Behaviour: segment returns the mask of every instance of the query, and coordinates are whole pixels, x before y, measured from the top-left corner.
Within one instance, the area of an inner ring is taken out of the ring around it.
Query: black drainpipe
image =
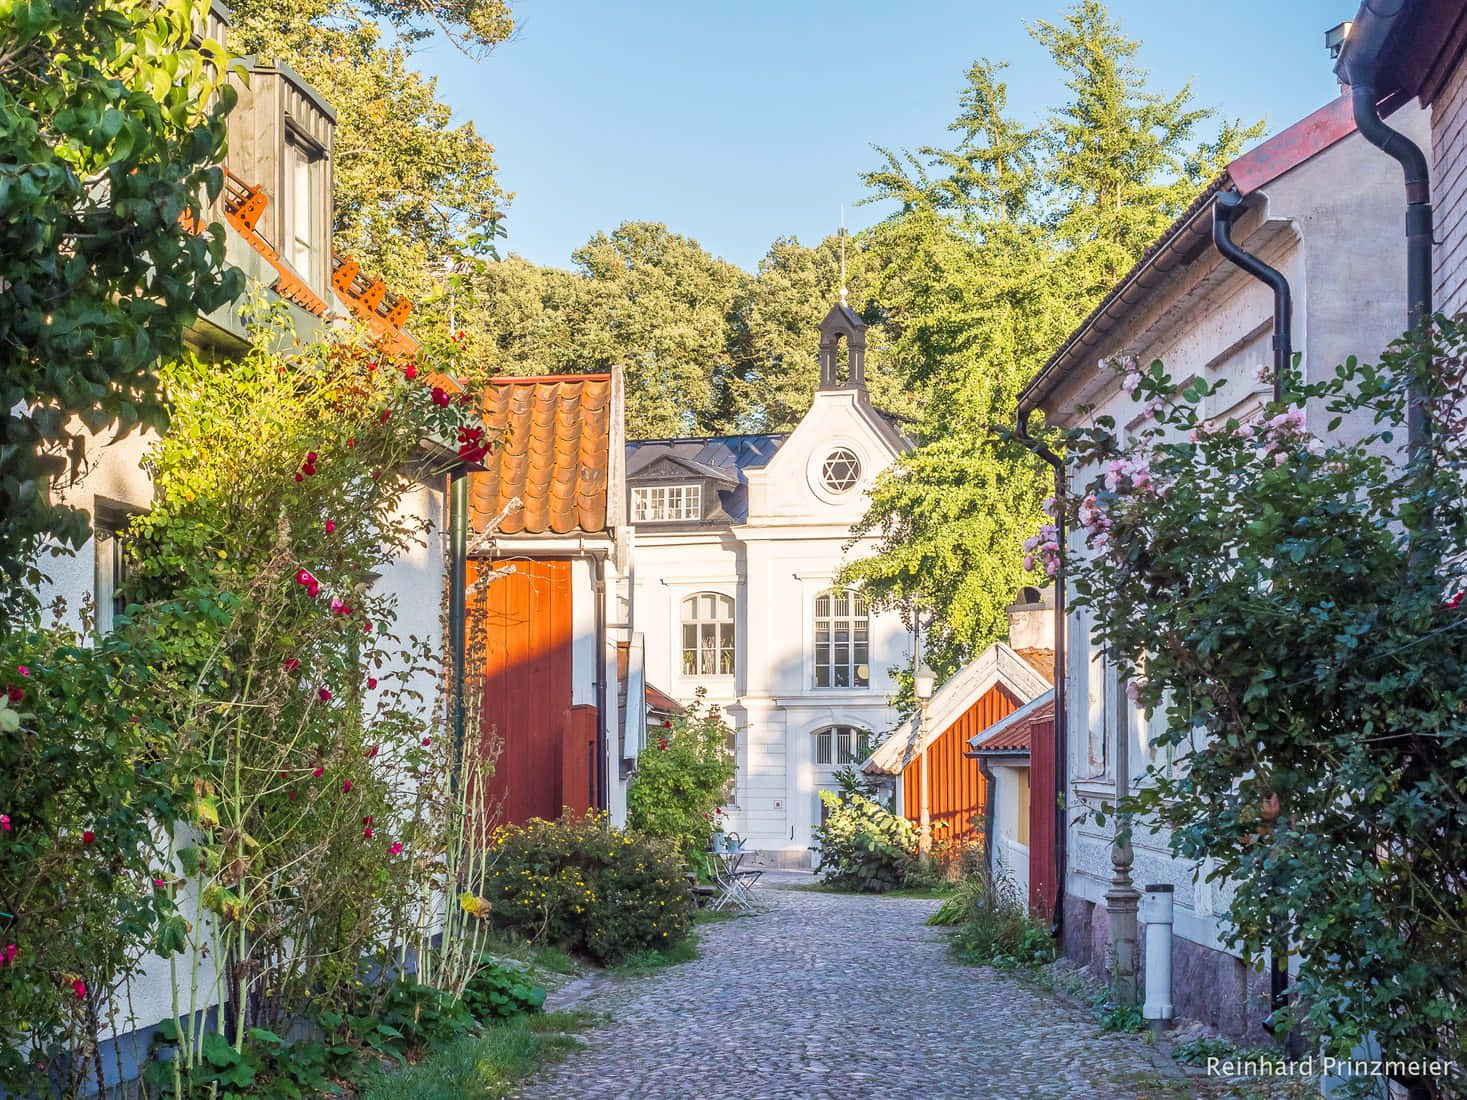
[[[1066,608],[1064,575],[1062,570],[1054,579],[1054,675],[1055,713],[1056,831],[1055,835],[1056,879],[1055,911],[1052,916],[1051,935],[1057,938],[1063,934],[1065,888],[1067,873],[1067,811],[1068,765],[1066,687]],[[1063,502],[1066,488],[1063,460],[1043,442],[1029,435],[1029,420],[1035,410],[1020,405],[1015,437],[1054,469],[1056,540],[1063,552],[1066,542]]]
[[[1367,50],[1367,57],[1350,61],[1351,90],[1354,119],[1361,136],[1397,161],[1403,169],[1406,201],[1407,297],[1408,329],[1425,343],[1433,310],[1432,266],[1433,240],[1433,210],[1431,202],[1428,161],[1420,148],[1403,134],[1387,125],[1380,117],[1378,92],[1375,82],[1377,57]],[[1430,442],[1428,396],[1418,384],[1408,393],[1408,454],[1415,461]],[[1423,518],[1421,527],[1429,527],[1432,521],[1429,511]]]
[[[1270,287],[1274,296],[1273,366],[1273,399],[1277,403],[1282,401],[1284,372],[1291,364],[1292,301],[1289,283],[1283,274],[1240,247],[1231,238],[1231,226],[1243,212],[1243,198],[1236,189],[1219,192],[1214,203],[1213,240],[1220,253],[1232,263]]]
[[[1274,359],[1273,398],[1275,403],[1282,403],[1284,371],[1291,363],[1292,298],[1289,283],[1283,274],[1240,247],[1231,238],[1231,227],[1243,211],[1243,198],[1235,188],[1218,194],[1214,203],[1213,240],[1218,250],[1227,260],[1270,287],[1274,297],[1274,322],[1273,345]],[[1287,949],[1279,950],[1276,945],[1270,952],[1270,1016],[1263,1026],[1272,1033],[1272,1015],[1281,1011],[1288,1004],[1288,978]],[[1294,1035],[1292,1031],[1282,1037],[1286,1050],[1293,1051]]]

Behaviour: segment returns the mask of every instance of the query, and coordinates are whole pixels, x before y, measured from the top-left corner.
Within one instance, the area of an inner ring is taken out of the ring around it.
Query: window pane
[[[718,618],[730,621],[734,618],[733,613],[734,608],[732,599],[722,596],[718,596],[717,601]]]
[[[711,621],[717,618],[717,599],[716,595],[710,594],[705,594],[702,598],[701,618],[706,621]]]
[[[815,686],[820,687],[830,687],[830,669],[828,664],[817,663],[815,681]]]
[[[816,764],[832,764],[832,731],[827,729],[816,734]]]
[[[816,601],[816,609],[815,611],[817,618],[828,618],[830,614],[830,596],[827,594],[818,597]]]
[[[834,687],[850,687],[849,676],[850,671],[848,665],[843,663],[836,663],[833,668],[834,676]]]
[[[841,765],[854,763],[852,730],[848,727],[840,727],[837,731],[838,761]]]

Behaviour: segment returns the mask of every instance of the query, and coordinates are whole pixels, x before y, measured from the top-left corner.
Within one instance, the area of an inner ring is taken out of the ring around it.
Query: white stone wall
[[[1029,846],[1020,841],[1020,779],[1028,774],[1027,759],[1021,768],[994,760],[990,768],[995,781],[989,797],[993,800],[994,852],[995,871],[1000,870],[1012,885],[1017,899],[1023,904],[1027,904],[1029,884]]]
[[[1292,340],[1310,380],[1328,374],[1351,353],[1371,362],[1405,327],[1405,259],[1399,167],[1354,135],[1264,187],[1262,213],[1250,212],[1235,229],[1234,239],[1288,276],[1294,299]],[[1259,364],[1271,362],[1272,296],[1267,287],[1228,264],[1210,248],[1144,301],[1096,350],[1092,363],[1132,354],[1144,365],[1159,357],[1179,383],[1195,376],[1227,382],[1206,411],[1218,419],[1249,416],[1271,396],[1252,374]],[[1103,829],[1079,811],[1114,798],[1116,679],[1089,639],[1090,617],[1071,605],[1067,626],[1067,707],[1071,819],[1065,892],[1102,905],[1110,874],[1111,818]],[[1194,866],[1169,856],[1165,837],[1139,828],[1133,838],[1135,884],[1171,883],[1176,890],[1176,934],[1207,947],[1221,949],[1217,911],[1223,907],[1212,888],[1194,880]],[[1141,405],[1125,395],[1114,372],[1095,366],[1074,372],[1044,404],[1048,421],[1065,427],[1082,422],[1076,407],[1090,405],[1086,420],[1110,415],[1124,432],[1142,425]],[[1131,707],[1129,724],[1132,785],[1157,758],[1143,715]],[[1406,108],[1392,123],[1422,137],[1425,113]],[[1307,412],[1309,429],[1324,433],[1329,416],[1313,408]],[[1070,490],[1078,490],[1090,480],[1090,472],[1070,470]],[[1068,553],[1084,555],[1084,539],[1071,532]],[[1360,425],[1345,424],[1341,432],[1359,431]]]
[[[812,410],[765,468],[748,471],[749,522],[720,529],[660,533],[652,523],[638,526],[633,561],[632,628],[645,636],[647,680],[681,701],[690,702],[699,687],[707,688],[707,700],[722,707],[736,732],[736,806],[727,807],[727,827],[744,835],[750,847],[793,861],[807,859],[813,825],[818,822],[818,789],[834,789],[834,766],[816,765],[812,733],[827,726],[846,723],[880,736],[895,726],[893,667],[910,662],[910,642],[897,614],[871,614],[868,688],[820,689],[814,688],[813,621],[815,596],[829,587],[845,559],[869,551],[870,542],[847,553],[851,525],[865,513],[870,482],[891,462],[903,444],[893,431],[851,392],[819,392]],[[733,677],[691,677],[682,675],[680,603],[688,595],[705,590],[735,599],[736,665]],[[819,484],[819,463],[834,446],[848,447],[860,457],[863,483],[844,494],[831,494]]]

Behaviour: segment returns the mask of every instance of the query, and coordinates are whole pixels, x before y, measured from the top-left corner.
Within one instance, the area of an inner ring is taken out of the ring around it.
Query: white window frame
[[[679,605],[680,647],[680,674],[686,679],[731,679],[735,673],[737,658],[736,604],[733,598],[717,591],[701,591],[684,596]]]
[[[870,610],[860,590],[832,588],[818,593],[815,598],[813,619],[814,687],[820,690],[860,690],[870,688]]]
[[[671,522],[702,519],[701,483],[681,483],[650,486],[633,486],[632,491],[632,523]]]
[[[309,138],[289,128],[285,141],[282,241],[280,250],[299,276],[315,289],[327,231],[322,201],[324,190],[321,174],[325,161],[325,152]]]
[[[126,580],[126,562],[122,532],[128,524],[126,519],[115,523],[98,522],[93,533],[95,629],[100,635],[110,633],[114,627],[116,615],[120,612],[118,586]]]
[[[833,768],[849,766],[860,763],[869,756],[874,746],[874,736],[869,730],[848,724],[838,724],[823,727],[813,731],[814,745],[812,756],[816,767]]]

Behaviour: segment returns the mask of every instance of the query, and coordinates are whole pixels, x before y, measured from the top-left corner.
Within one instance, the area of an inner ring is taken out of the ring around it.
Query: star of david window
[[[855,486],[859,480],[861,471],[859,459],[849,448],[839,447],[830,452],[823,461],[821,472],[821,480],[826,489],[833,493],[843,493]]]

